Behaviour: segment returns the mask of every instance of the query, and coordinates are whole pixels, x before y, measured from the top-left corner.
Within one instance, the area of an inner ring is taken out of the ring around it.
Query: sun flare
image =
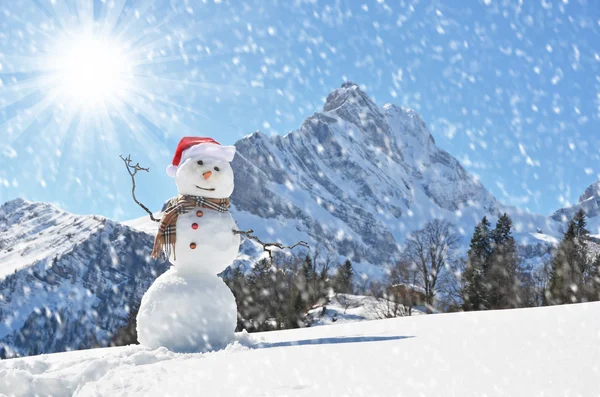
[[[49,57],[50,66],[53,72],[58,97],[71,103],[76,103],[82,108],[94,107],[100,104],[108,104],[125,97],[133,83],[132,64],[123,45],[113,38],[107,37],[96,37],[90,34],[84,34],[65,39],[57,40],[54,50]]]

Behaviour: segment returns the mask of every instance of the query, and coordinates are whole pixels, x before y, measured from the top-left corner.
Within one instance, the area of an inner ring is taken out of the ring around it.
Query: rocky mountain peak
[[[600,181],[597,181],[589,186],[580,197],[578,203],[571,206],[559,209],[551,216],[555,221],[566,222],[573,218],[573,217],[578,210],[583,210],[587,217],[591,218],[600,216]]]
[[[580,197],[579,199],[579,203],[581,203],[590,199],[591,198],[596,198],[598,201],[600,198],[600,181],[597,181],[589,186]]]
[[[330,112],[341,108],[345,105],[349,105],[363,110],[364,111],[370,111],[378,113],[379,111],[377,106],[365,92],[360,89],[358,85],[352,82],[344,82],[340,88],[336,89],[329,94],[323,108],[323,112]]]

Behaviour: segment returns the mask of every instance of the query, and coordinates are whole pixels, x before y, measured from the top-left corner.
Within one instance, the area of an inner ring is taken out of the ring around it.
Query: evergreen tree
[[[354,271],[350,260],[347,259],[343,264],[338,267],[334,282],[334,288],[336,292],[342,293],[346,293],[351,294],[353,291],[353,281]]]
[[[485,286],[485,274],[487,270],[489,258],[492,252],[492,242],[490,230],[490,224],[485,215],[479,224],[475,227],[467,257],[467,264],[463,276],[463,282],[464,286],[462,291],[463,303],[463,309],[467,311],[472,310],[480,310],[488,308],[487,292]]]
[[[571,303],[586,301],[588,293],[589,287],[590,272],[593,267],[589,257],[587,242],[589,235],[586,225],[585,213],[580,209],[570,222],[561,242],[553,255],[551,263],[551,272],[548,290],[546,292],[546,303],[551,305]]]
[[[272,295],[275,283],[273,267],[270,260],[262,259],[255,265],[248,276],[248,286],[253,305],[249,308],[248,313],[249,317],[253,319],[257,330],[265,330],[269,329],[267,321],[273,315],[274,301]]]
[[[575,235],[580,238],[586,239],[589,235],[589,231],[586,229],[587,223],[585,212],[581,208],[574,216],[572,221],[575,225]]]
[[[492,249],[484,275],[488,305],[488,309],[501,309],[515,307],[521,306],[521,299],[519,295],[519,284],[518,272],[519,264],[516,243],[512,235],[512,221],[509,216],[505,213],[498,220],[495,229],[491,232]]]
[[[316,272],[314,270],[314,266],[313,261],[310,255],[311,254],[307,254],[304,261],[302,265],[301,274],[297,282],[297,285],[302,294],[302,298],[307,305],[310,303],[312,304],[315,299],[315,294],[314,287],[317,276]]]
[[[596,255],[595,259],[591,266],[588,279],[587,299],[590,301],[600,301],[600,254]]]
[[[302,265],[302,272],[306,281],[306,282],[310,284],[316,276],[316,275],[313,268],[313,262],[310,254],[307,254]]]
[[[589,249],[588,244],[589,236],[589,232],[586,228],[587,224],[585,212],[581,209],[575,214],[573,220],[575,227],[576,254],[575,261],[575,269],[574,273],[575,277],[574,282],[581,290],[578,294],[578,301],[586,300],[584,296],[590,274],[589,274],[592,267],[592,262],[589,257]]]

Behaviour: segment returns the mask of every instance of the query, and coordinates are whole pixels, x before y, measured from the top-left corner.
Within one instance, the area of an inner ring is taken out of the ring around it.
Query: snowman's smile
[[[209,191],[215,191],[215,189],[213,188],[203,188],[196,185],[195,186],[199,189]]]

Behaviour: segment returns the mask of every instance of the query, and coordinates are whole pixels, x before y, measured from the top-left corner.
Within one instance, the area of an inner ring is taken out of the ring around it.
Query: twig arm
[[[254,231],[253,229],[246,231],[242,231],[233,229],[233,233],[237,235],[242,235],[250,240],[254,240],[262,246],[264,251],[268,253],[270,259],[272,262],[272,248],[283,249],[293,249],[299,246],[306,248],[311,248],[307,242],[301,240],[290,246],[283,245],[282,243],[274,242],[264,242],[260,240],[257,236],[253,235]]]
[[[143,204],[137,200],[135,193],[136,184],[135,180],[135,176],[138,171],[142,171],[149,172],[149,168],[141,167],[138,162],[133,166],[130,154],[126,158],[120,155],[121,160],[122,159],[131,178],[132,184],[132,196],[135,203],[136,203],[149,214],[151,220],[156,222],[160,222],[160,220],[155,218],[150,210]]]

